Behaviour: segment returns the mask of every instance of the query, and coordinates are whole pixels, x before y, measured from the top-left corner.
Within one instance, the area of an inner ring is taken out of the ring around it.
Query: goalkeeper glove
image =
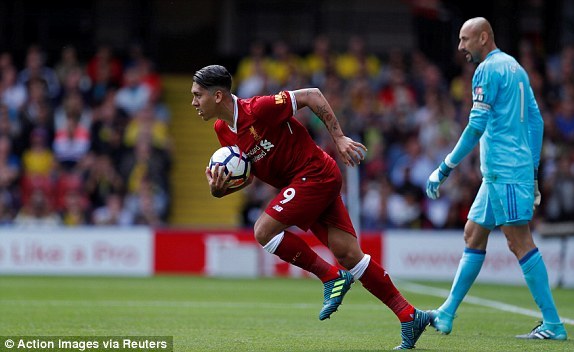
[[[432,199],[437,199],[440,195],[439,191],[439,187],[446,179],[449,175],[452,170],[448,165],[443,161],[440,165],[436,170],[432,172],[428,179],[427,183],[426,192],[428,197]]]
[[[541,194],[539,189],[538,180],[538,171],[539,170],[535,169],[534,174],[534,186],[535,184],[534,193],[534,209],[540,205],[541,201]]]

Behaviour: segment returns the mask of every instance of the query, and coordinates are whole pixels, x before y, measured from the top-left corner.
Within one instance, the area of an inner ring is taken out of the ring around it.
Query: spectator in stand
[[[416,78],[418,72],[423,70],[428,64],[428,62],[422,54],[415,52],[411,55],[411,60],[410,71],[407,62],[407,55],[403,49],[395,47],[389,49],[387,56],[386,62],[382,63],[380,71],[374,82],[376,83],[373,87],[377,90],[387,85],[389,81],[391,72],[396,69],[405,72],[409,71],[409,76],[413,76]],[[416,84],[417,80],[413,78],[413,85],[415,90],[419,90]]]
[[[363,195],[361,201],[361,224],[362,228],[372,230],[380,230],[383,226],[382,219],[384,219],[383,212],[383,200],[381,183],[374,180],[370,180],[364,183],[364,190],[362,190]]]
[[[92,113],[88,106],[87,106],[84,101],[80,91],[70,91],[64,98],[62,104],[56,108],[54,119],[54,130],[61,130],[67,123],[67,119],[72,116],[76,118],[81,126],[86,129],[90,129],[92,121]]]
[[[455,120],[456,116],[456,111],[451,99],[446,94],[433,91],[427,91],[424,98],[424,105],[417,110],[414,116],[419,142],[422,148],[435,163],[440,161],[440,156],[444,155],[444,152],[448,152],[448,148],[452,148],[449,141],[453,140],[460,134],[461,130],[460,124]]]
[[[169,184],[167,176],[170,168],[169,161],[161,150],[153,147],[149,136],[144,136],[138,139],[136,144],[131,152],[126,152],[123,156],[120,163],[119,171],[123,178],[127,193],[137,193],[144,177],[148,178],[154,185],[154,187],[159,187],[165,194],[169,194]]]
[[[20,161],[17,155],[12,152],[12,142],[9,136],[0,134],[0,189],[6,189],[11,190],[15,184],[20,174]]]
[[[51,146],[54,139],[54,118],[52,105],[47,101],[40,101],[36,106],[34,120],[28,120],[29,115],[25,114],[21,115],[21,118],[23,125],[22,133],[17,145],[17,154],[21,155],[22,151],[30,147],[31,135],[33,130],[37,129],[45,131],[46,135],[46,141],[47,145]]]
[[[17,69],[13,66],[8,66],[0,71],[0,103],[4,104],[8,107],[10,115],[15,118],[18,117],[27,99],[27,92],[26,87],[17,80]]]
[[[160,121],[167,124],[170,120],[171,116],[168,106],[162,100],[162,94],[163,94],[162,90],[153,89],[149,98],[149,103],[153,108],[155,118]]]
[[[45,55],[38,46],[32,46],[28,48],[25,68],[19,73],[18,80],[20,83],[25,85],[33,79],[38,79],[44,81],[46,85],[48,97],[51,99],[56,99],[60,92],[60,84],[57,75],[53,69],[45,65]]]
[[[458,108],[463,103],[464,99],[468,96],[467,92],[471,90],[472,77],[474,72],[475,67],[472,63],[462,62],[460,64],[461,68],[461,72],[454,77],[451,81],[449,86],[450,98]],[[465,112],[469,110],[465,107],[459,108]]]
[[[30,139],[30,147],[23,152],[22,163],[24,176],[33,177],[38,176],[46,178],[51,178],[56,169],[56,162],[54,154],[47,144],[48,133],[44,129],[36,128],[31,132]]]
[[[124,77],[124,84],[117,92],[115,98],[116,106],[125,111],[129,116],[133,115],[144,107],[150,102],[151,90],[149,86],[143,82],[142,72],[140,66],[134,66],[126,69]]]
[[[72,170],[86,155],[90,148],[90,134],[88,129],[80,123],[81,116],[75,112],[68,111],[64,122],[58,129],[57,127],[53,145],[54,154],[61,167],[65,170]]]
[[[100,45],[97,49],[95,54],[89,61],[87,67],[87,72],[89,77],[92,82],[102,82],[103,77],[107,77],[106,80],[108,84],[115,86],[120,86],[122,82],[123,68],[120,60],[116,58],[111,47],[107,45]]]
[[[22,110],[23,117],[31,123],[33,124],[37,122],[40,108],[40,105],[50,105],[51,107],[52,103],[49,99],[46,83],[41,79],[35,78],[31,78],[27,83],[27,100],[24,104]]]
[[[112,79],[110,66],[106,63],[100,63],[102,67],[98,69],[96,79],[92,81],[91,91],[89,97],[90,102],[94,105],[100,104],[104,99],[111,94],[115,94],[119,86]]]
[[[92,207],[97,208],[105,205],[107,197],[112,193],[119,194],[124,190],[124,183],[122,178],[114,166],[110,155],[104,154],[95,155],[95,160],[88,171],[86,177],[84,185],[84,189],[88,196]]]
[[[135,191],[128,193],[125,197],[125,205],[127,210],[134,215],[134,222],[137,224],[157,226],[161,225],[166,218],[168,209],[168,197],[164,190],[159,187],[148,177],[144,175],[141,179],[139,185]]]
[[[391,70],[388,84],[379,93],[378,97],[384,113],[401,119],[397,123],[401,125],[401,129],[411,130],[413,126],[413,115],[417,108],[416,95],[414,89],[407,80],[407,72],[397,68]]]
[[[14,225],[21,227],[42,227],[40,228],[56,227],[62,224],[61,219],[57,213],[53,211],[49,200],[49,196],[45,191],[40,188],[37,188],[32,191],[29,201],[25,203],[18,213],[14,220]]]
[[[0,226],[12,225],[17,207],[17,204],[14,203],[12,198],[8,194],[8,197],[3,191],[0,195]]]
[[[134,224],[134,215],[125,208],[123,202],[123,194],[112,193],[107,196],[105,205],[94,210],[92,214],[92,221],[94,225],[117,226],[129,226]]]
[[[17,182],[21,172],[20,161],[17,155],[12,152],[12,142],[9,136],[0,134],[0,225],[10,223],[15,215],[15,210],[18,205],[18,199],[19,191]]]
[[[8,107],[0,102],[0,134],[4,135],[9,136],[15,145],[15,150],[17,153],[22,152],[20,148],[22,144],[21,142],[23,126],[21,119],[17,115],[15,119],[11,115]]]
[[[240,82],[238,82],[237,92],[237,96],[241,98],[245,98],[258,94],[263,95],[268,94],[279,85],[268,74],[268,70],[262,61],[253,61],[251,69],[251,75],[247,76]]]
[[[234,78],[238,88],[242,85],[244,81],[262,75],[266,77],[269,69],[270,59],[266,56],[264,43],[260,41],[255,41],[251,43],[249,50],[249,55],[239,60],[237,71]]]
[[[138,62],[137,68],[139,68],[141,76],[141,80],[143,84],[148,86],[151,92],[150,94],[159,96],[162,90],[162,81],[161,77],[155,69],[155,66],[151,59],[146,57],[142,57]]]
[[[79,93],[82,96],[84,103],[90,103],[90,97],[91,83],[90,79],[85,71],[83,64],[79,62],[76,49],[74,46],[69,45],[62,48],[60,59],[54,68],[61,85],[61,92],[58,101],[61,102],[65,97],[73,92]]]
[[[7,51],[2,51],[4,52],[0,52],[0,72],[9,67],[15,67],[12,53]]]
[[[76,48],[72,45],[67,45],[62,48],[59,60],[55,65],[54,70],[61,84],[64,82],[69,73],[77,68],[82,68],[82,65],[79,61]]]
[[[381,63],[376,55],[368,53],[366,49],[366,45],[363,37],[356,35],[354,35],[349,38],[347,51],[337,56],[335,66],[337,72],[340,77],[345,80],[348,80],[359,75],[367,77],[374,78],[379,75],[381,68]]]
[[[557,222],[562,221],[572,221],[574,218],[574,155],[571,144],[570,147],[565,148],[562,155],[558,159],[556,169],[549,173],[546,178],[543,185],[545,193],[547,194],[545,202],[546,202],[545,213],[549,221]]]
[[[314,39],[312,52],[305,57],[303,63],[305,72],[310,79],[311,86],[316,86],[320,88],[324,87],[328,72],[331,72],[335,70],[335,63],[336,55],[331,49],[331,43],[329,39],[326,35],[319,35]]]
[[[62,224],[66,226],[80,226],[89,224],[89,215],[86,208],[87,208],[86,199],[82,195],[81,190],[70,190],[64,194],[64,207],[60,213],[60,217],[62,220]]]
[[[166,123],[155,118],[153,106],[149,104],[137,111],[127,125],[125,130],[123,139],[124,145],[130,148],[134,147],[138,140],[143,136],[146,138],[150,135],[152,146],[169,154],[171,147],[171,141],[169,135],[168,127]]]
[[[93,121],[90,130],[91,151],[97,154],[108,154],[113,160],[113,164],[118,166],[120,157],[123,152],[123,136],[126,126],[128,117],[116,108],[113,94],[108,94],[101,104],[95,107],[93,115]]]
[[[569,97],[564,99],[561,99],[558,112],[555,118],[556,129],[559,133],[559,138],[565,143],[571,145],[574,143],[574,104],[573,97]]]
[[[68,68],[61,84],[61,93],[58,101],[61,102],[68,96],[72,94],[76,94],[80,95],[84,104],[87,104],[91,102],[91,84],[84,71],[82,67],[78,66]]]
[[[272,55],[269,64],[267,73],[272,80],[278,83],[280,89],[285,88],[292,75],[296,75],[302,70],[300,69],[301,63],[299,57],[292,52],[288,43],[282,40],[276,40],[272,46]]]

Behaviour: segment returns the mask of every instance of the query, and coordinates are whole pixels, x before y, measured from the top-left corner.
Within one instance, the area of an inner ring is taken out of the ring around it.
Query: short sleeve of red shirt
[[[261,118],[265,118],[270,117],[268,123],[273,124],[282,124],[294,115],[297,110],[296,102],[293,93],[288,91],[283,91],[274,95],[255,97],[252,105],[253,109],[253,116]]]

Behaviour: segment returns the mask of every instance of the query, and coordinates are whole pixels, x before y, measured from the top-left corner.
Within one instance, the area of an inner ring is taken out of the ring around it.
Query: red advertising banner
[[[262,249],[255,239],[251,230],[234,230],[228,231],[212,230],[160,229],[155,232],[155,264],[154,268],[156,273],[173,273],[224,276],[307,276],[302,270],[280,260]],[[382,241],[380,233],[370,233],[361,235],[360,241],[363,251],[370,254],[375,261],[382,262]],[[321,257],[332,263],[336,263],[334,256],[317,238],[310,233],[298,233]]]

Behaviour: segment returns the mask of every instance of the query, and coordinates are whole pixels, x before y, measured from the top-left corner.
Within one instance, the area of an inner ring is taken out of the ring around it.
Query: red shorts
[[[291,184],[281,190],[278,195],[268,204],[265,212],[276,220],[288,226],[296,226],[305,231],[311,229],[321,242],[327,244],[327,227],[332,226],[356,236],[355,231],[347,210],[340,195],[342,180],[340,173],[335,173],[334,175],[320,179],[312,177],[295,179]]]

